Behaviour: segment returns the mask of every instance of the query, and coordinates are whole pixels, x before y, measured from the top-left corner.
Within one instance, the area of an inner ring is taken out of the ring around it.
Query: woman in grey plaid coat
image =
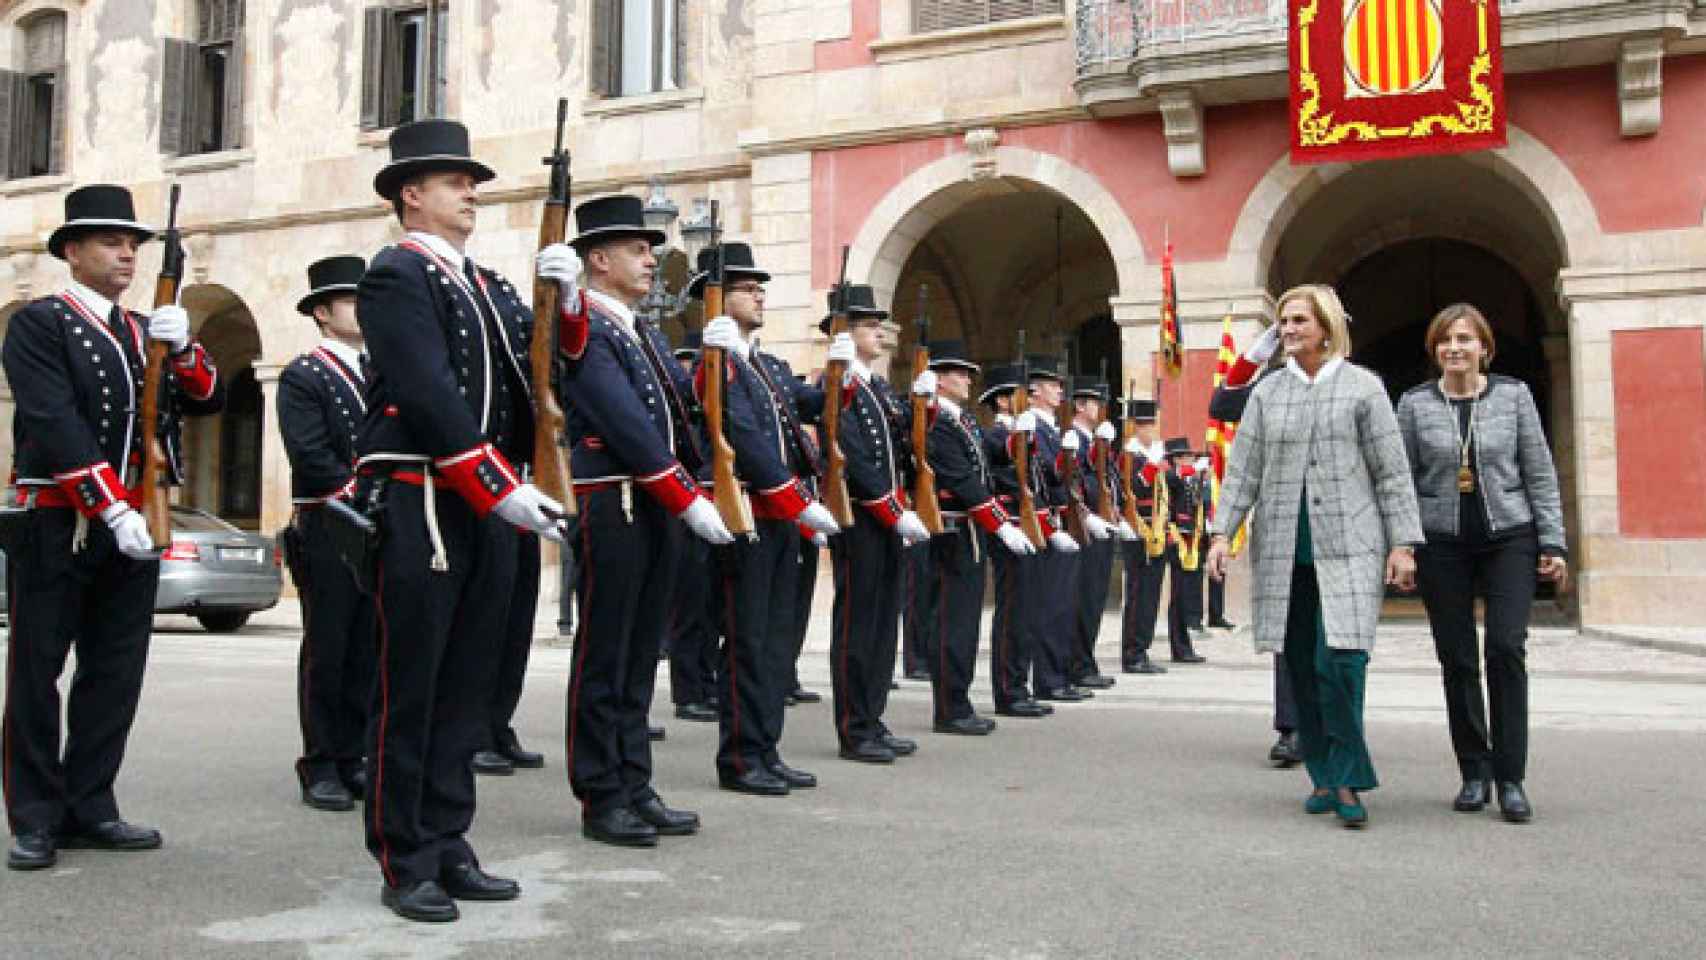
[[[1335,292],[1325,285],[1306,285],[1286,292],[1278,302],[1278,323],[1288,363],[1254,387],[1236,436],[1214,524],[1208,571],[1217,578],[1224,575],[1227,537],[1254,511],[1254,625],[1257,648],[1267,653],[1283,648],[1296,695],[1301,748],[1315,789],[1304,805],[1309,813],[1335,812],[1349,826],[1361,826],[1368,818],[1358,793],[1378,785],[1363,733],[1362,708],[1367,666],[1386,584],[1414,588],[1414,547],[1423,541],[1415,496],[1395,416],[1383,385],[1373,373],[1344,361],[1350,347],[1347,317]]]

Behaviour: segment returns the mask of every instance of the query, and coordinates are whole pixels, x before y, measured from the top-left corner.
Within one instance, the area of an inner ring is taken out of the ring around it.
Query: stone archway
[[[262,518],[264,394],[257,376],[264,352],[260,328],[249,306],[233,290],[218,284],[195,284],[184,287],[180,300],[190,318],[193,332],[210,354],[226,390],[226,409],[218,415],[186,420],[183,439],[189,476],[181,495],[182,502],[216,514],[242,528],[260,529]]]

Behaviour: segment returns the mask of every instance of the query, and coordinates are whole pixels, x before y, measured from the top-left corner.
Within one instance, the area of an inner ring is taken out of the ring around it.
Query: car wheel
[[[196,618],[207,631],[215,633],[229,633],[238,630],[248,621],[250,614],[246,612],[212,612],[196,614]]]

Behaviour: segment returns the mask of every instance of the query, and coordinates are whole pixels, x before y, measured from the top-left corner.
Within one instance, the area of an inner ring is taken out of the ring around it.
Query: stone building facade
[[[472,254],[519,280],[528,278],[556,98],[568,97],[576,199],[658,183],[689,220],[701,200],[718,199],[729,235],[749,238],[772,273],[766,343],[808,370],[822,361],[815,325],[843,260],[894,309],[896,337],[908,346],[922,304],[937,336],[962,336],[985,363],[1012,357],[1021,328],[1032,352],[1067,351],[1074,369],[1162,399],[1168,431],[1199,435],[1222,317],[1247,339],[1275,293],[1305,279],[1338,284],[1354,312],[1355,356],[1400,389],[1429,375],[1420,332],[1439,305],[1474,300],[1499,330],[1499,369],[1527,380],[1540,402],[1564,481],[1579,589],[1571,599],[1583,624],[1699,625],[1706,611],[1706,197],[1706,2],[1695,0],[1502,0],[1510,143],[1486,154],[1299,168],[1287,160],[1285,2],[1280,0],[18,0],[0,3],[0,116],[15,118],[0,141],[0,304],[50,292],[64,275],[42,246],[73,184],[115,179],[136,189],[142,211],[159,211],[167,184],[183,183],[191,265],[184,302],[236,391],[233,411],[194,428],[195,482],[184,499],[264,530],[288,515],[288,479],[270,411],[278,370],[315,337],[293,310],[307,261],[336,252],[371,253],[398,233],[368,184],[384,158],[387,123],[428,112],[462,119],[499,178],[487,186]],[[1181,381],[1153,380],[1162,249],[1175,248],[1188,359]]]

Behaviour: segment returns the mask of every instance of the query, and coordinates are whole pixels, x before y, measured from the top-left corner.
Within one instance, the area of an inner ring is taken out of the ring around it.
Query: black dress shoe
[[[333,812],[350,811],[354,806],[354,797],[341,781],[335,779],[315,781],[301,786],[301,797],[304,804],[314,809]]]
[[[1030,700],[1020,700],[1012,703],[1005,707],[997,708],[996,713],[1003,716],[1026,718],[1040,718],[1047,715],[1042,705]]]
[[[582,833],[585,838],[621,846],[646,847],[657,846],[658,830],[627,807],[617,807],[599,815],[583,817]]]
[[[1232,630],[1236,628],[1235,624],[1222,618],[1218,619],[1212,620],[1208,624],[1211,628],[1227,630]]]
[[[1268,756],[1269,761],[1277,768],[1290,768],[1302,760],[1296,731],[1280,733]]]
[[[782,780],[792,789],[806,789],[815,788],[818,783],[816,776],[808,772],[794,768],[779,760],[768,765],[769,771]]]
[[[664,741],[666,738],[666,729],[661,726],[656,726],[648,725],[647,732],[649,741],[656,742]]]
[[[1503,817],[1507,822],[1518,823],[1527,822],[1532,818],[1533,812],[1521,783],[1514,781],[1499,781],[1498,786],[1498,803]]]
[[[1075,687],[1096,690],[1108,689],[1114,686],[1116,682],[1113,678],[1097,673],[1093,673],[1080,678],[1073,683]]]
[[[822,696],[820,693],[806,689],[802,687],[797,687],[791,692],[790,696],[799,703],[817,703],[822,701]]]
[[[1079,694],[1082,699],[1092,699],[1096,696],[1094,688],[1085,687],[1074,683],[1070,688],[1075,692]]]
[[[912,756],[918,750],[918,743],[913,740],[896,736],[888,732],[883,732],[877,739],[879,744],[889,749],[898,757]]]
[[[974,716],[952,718],[945,721],[937,721],[933,723],[933,730],[938,733],[972,736],[983,736],[988,734],[994,729],[993,722]]]
[[[471,764],[474,771],[479,774],[499,776],[509,776],[514,774],[515,766],[509,758],[494,750],[479,750],[474,753],[471,760]]]
[[[464,862],[451,867],[442,873],[441,882],[444,891],[455,900],[498,901],[512,900],[519,897],[521,890],[520,884],[512,879],[496,877],[486,873],[475,864]]]
[[[660,836],[684,836],[696,833],[700,826],[700,817],[694,812],[670,808],[662,802],[660,798],[654,797],[634,805],[633,811],[639,818],[652,826]]]
[[[701,703],[686,703],[675,706],[674,715],[679,719],[696,722],[717,722],[720,718],[719,711]]]
[[[545,765],[545,756],[541,753],[527,750],[523,748],[512,734],[511,736],[500,739],[497,751],[509,760],[515,769],[542,769]]]
[[[1491,781],[1478,778],[1463,781],[1460,791],[1453,801],[1453,809],[1458,812],[1477,812],[1483,810],[1491,799],[1492,787]]]
[[[861,741],[850,745],[844,745],[840,748],[839,756],[844,759],[866,763],[893,763],[897,755],[892,749],[876,741]]]
[[[916,681],[927,682],[931,680],[931,675],[927,670],[919,669],[910,669],[905,672],[905,679]]]
[[[60,838],[59,847],[63,849],[79,848],[118,851],[151,850],[162,846],[162,835],[155,829],[134,825],[122,820],[111,820],[88,827]]]
[[[1079,702],[1087,698],[1083,693],[1070,687],[1060,687],[1049,690],[1037,692],[1035,699],[1039,701],[1046,700],[1066,702]]]
[[[356,766],[345,773],[341,773],[340,778],[345,787],[351,795],[353,800],[359,801],[364,799],[368,782],[365,766]]]
[[[446,892],[436,881],[426,880],[401,888],[387,886],[382,887],[381,903],[399,916],[409,920],[423,922],[449,922],[459,919],[459,911],[454,902]]]
[[[57,845],[55,835],[49,831],[27,831],[15,836],[7,856],[7,865],[9,869],[23,871],[45,869],[54,865],[57,861]]]
[[[790,786],[784,779],[767,769],[755,768],[740,774],[720,774],[718,783],[722,789],[759,796],[786,796],[790,791]]]
[[[1206,657],[1193,652],[1180,656],[1175,656],[1171,658],[1172,662],[1193,664],[1206,662]]]
[[[1121,670],[1127,674],[1165,674],[1167,669],[1146,658],[1137,662],[1124,665]]]

